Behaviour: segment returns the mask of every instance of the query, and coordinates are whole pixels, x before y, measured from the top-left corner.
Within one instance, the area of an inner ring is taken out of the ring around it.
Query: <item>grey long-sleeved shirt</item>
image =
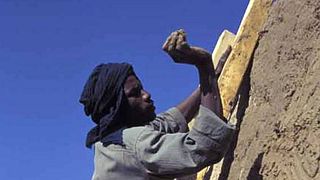
[[[227,150],[233,134],[234,128],[224,122],[210,110],[200,105],[199,112],[193,125],[192,129],[188,132],[187,124],[183,116],[177,108],[172,108],[165,112],[157,116],[157,118],[148,125],[144,126],[128,128],[123,131],[123,138],[124,146],[112,144],[105,147],[99,142],[95,143],[95,155],[94,162],[95,168],[92,180],[123,180],[127,179],[134,180],[169,179],[180,177],[194,173],[205,167],[221,160]]]

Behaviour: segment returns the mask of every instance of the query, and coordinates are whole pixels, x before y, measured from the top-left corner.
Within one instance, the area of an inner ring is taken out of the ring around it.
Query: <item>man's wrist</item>
[[[207,76],[213,78],[215,78],[215,73],[214,68],[212,64],[209,63],[207,64],[196,65],[197,68],[200,75],[201,76]]]

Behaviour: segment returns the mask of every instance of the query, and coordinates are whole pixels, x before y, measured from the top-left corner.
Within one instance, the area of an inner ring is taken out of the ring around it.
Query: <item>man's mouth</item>
[[[148,106],[148,109],[155,110],[155,107],[153,101],[151,100]]]

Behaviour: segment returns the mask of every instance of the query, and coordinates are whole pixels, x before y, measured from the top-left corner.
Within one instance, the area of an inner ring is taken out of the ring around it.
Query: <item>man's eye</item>
[[[132,91],[131,90],[130,96],[134,96],[135,97],[140,96],[141,92],[141,90],[140,89],[136,89]]]
[[[140,96],[141,92],[142,91],[138,90],[134,92],[134,95],[138,96],[139,94]]]

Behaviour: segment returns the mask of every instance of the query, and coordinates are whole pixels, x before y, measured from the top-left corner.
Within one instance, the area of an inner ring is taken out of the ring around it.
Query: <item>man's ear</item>
[[[123,86],[122,88],[122,93],[121,91],[122,94],[120,108],[122,110],[126,110],[129,106],[129,104],[128,99],[126,95]]]

